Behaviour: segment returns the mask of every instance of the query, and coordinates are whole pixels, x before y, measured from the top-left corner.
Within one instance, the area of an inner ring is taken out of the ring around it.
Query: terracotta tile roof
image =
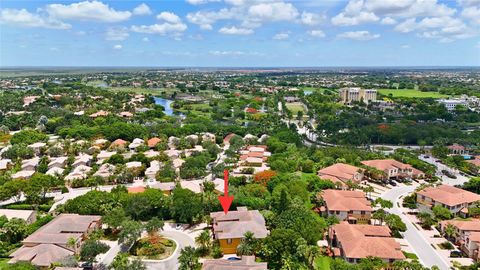
[[[480,167],[480,156],[476,156],[475,159],[467,160],[466,162],[470,163],[478,167]]]
[[[465,147],[456,143],[453,144],[446,147],[449,149],[452,150],[465,150]]]
[[[388,170],[392,168],[393,167],[403,169],[407,169],[412,167],[411,165],[400,162],[393,159],[384,159],[380,160],[370,160],[362,161],[361,163],[367,166],[376,168],[380,170]]]
[[[10,256],[14,257],[10,261],[11,263],[20,262],[29,262],[37,266],[45,267],[49,267],[52,263],[57,262],[64,258],[68,256],[74,255],[73,251],[63,247],[57,245],[51,244],[42,244],[31,247],[24,246],[13,252]]]
[[[440,223],[442,228],[443,228],[448,225],[446,224],[451,224],[460,230],[465,231],[476,231],[480,232],[480,220],[476,219],[472,219],[474,220],[451,220],[441,221]]]
[[[210,214],[213,222],[213,229],[216,239],[242,238],[247,231],[253,232],[256,238],[265,238],[268,234],[265,224],[265,220],[258,210],[249,210],[245,207],[237,207],[237,211],[230,211],[225,216],[224,212],[214,212]]]
[[[480,200],[480,195],[458,188],[451,186],[445,185],[441,185],[436,187],[428,187],[422,190],[417,192],[417,194],[430,198],[436,201],[444,204],[450,206],[454,206],[465,203],[470,203],[475,202]]]
[[[371,204],[366,198],[364,192],[360,191],[356,191],[338,190],[329,189],[325,190],[321,194],[325,202],[326,206],[329,211],[372,211]]]
[[[241,260],[234,261],[221,259],[215,260],[205,260],[202,267],[202,270],[267,270],[267,262],[255,262],[255,256],[243,256]]]
[[[342,163],[338,163],[322,169],[318,171],[318,176],[323,179],[328,179],[333,181],[336,182],[340,181],[345,182],[349,180],[355,181],[354,177],[358,172],[362,170],[363,169],[347,164]]]
[[[161,142],[161,139],[156,137],[152,138],[150,138],[147,142],[148,147],[152,148],[156,146],[157,144]]]
[[[232,138],[237,134],[232,133],[228,134],[224,139],[223,142],[225,143],[229,143],[231,138]]]
[[[128,143],[124,140],[120,139],[117,139],[111,143],[111,146],[124,146]]]
[[[475,242],[480,242],[480,232],[472,232],[469,236],[469,240]]]
[[[128,189],[128,193],[143,193],[145,191],[145,187],[139,186],[137,187],[129,187]]]
[[[396,259],[398,260],[405,259],[405,257],[401,250],[400,244],[390,237],[390,229],[385,226],[362,225],[354,224],[343,223],[332,226],[331,230],[336,236],[339,243],[346,258],[354,258],[359,259],[371,256],[386,259]]]

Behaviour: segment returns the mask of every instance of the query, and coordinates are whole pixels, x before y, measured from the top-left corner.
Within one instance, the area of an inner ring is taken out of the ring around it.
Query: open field
[[[388,96],[390,94],[394,97],[398,97],[419,98],[441,98],[448,97],[448,95],[444,95],[437,92],[423,92],[418,90],[412,89],[377,89],[380,94]]]
[[[293,102],[295,103],[287,103],[285,104],[288,109],[289,110],[291,111],[293,115],[297,115],[298,110],[299,111],[302,111],[305,115],[305,109],[303,103],[297,102]]]

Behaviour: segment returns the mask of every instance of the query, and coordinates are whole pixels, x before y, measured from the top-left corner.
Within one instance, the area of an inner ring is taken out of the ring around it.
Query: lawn
[[[408,260],[409,259],[418,260],[418,256],[416,254],[403,251],[402,252]]]
[[[297,112],[302,111],[305,115],[305,109],[303,103],[297,102],[293,102],[295,103],[286,103],[286,108],[292,112],[292,115],[296,116],[297,114]]]
[[[315,259],[315,269],[320,270],[330,270],[330,264],[332,259],[330,257],[324,256],[320,256]]]
[[[8,263],[9,259],[7,258],[3,258],[5,259],[0,259],[0,270],[6,269],[4,270],[8,269],[9,265],[8,267]]]
[[[419,98],[441,98],[448,97],[448,95],[441,94],[437,92],[423,92],[418,90],[412,89],[379,89],[378,92],[383,95],[387,96],[391,94],[394,97],[398,97]]]

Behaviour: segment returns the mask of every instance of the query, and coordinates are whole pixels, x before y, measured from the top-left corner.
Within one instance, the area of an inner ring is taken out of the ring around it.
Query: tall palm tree
[[[254,233],[249,231],[247,231],[244,235],[240,243],[237,248],[237,251],[238,255],[247,255],[247,256],[251,255],[255,255],[257,246],[257,241],[254,237]]]
[[[444,234],[447,238],[448,239],[455,239],[458,235],[458,233],[454,225],[448,223],[444,230]]]
[[[201,265],[198,260],[199,258],[196,252],[195,248],[189,246],[182,249],[178,260],[180,264],[179,270],[196,270],[200,269]]]
[[[210,247],[211,243],[211,239],[209,231],[205,230],[203,231],[195,238],[196,245],[197,243],[201,248],[203,250],[208,250]]]

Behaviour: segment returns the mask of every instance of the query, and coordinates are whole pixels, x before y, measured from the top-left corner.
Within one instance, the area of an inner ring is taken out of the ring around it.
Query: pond
[[[159,97],[154,97],[155,104],[163,106],[165,109],[164,111],[166,115],[170,116],[174,115],[174,112],[172,106],[171,106],[174,101],[172,100],[166,99]]]

